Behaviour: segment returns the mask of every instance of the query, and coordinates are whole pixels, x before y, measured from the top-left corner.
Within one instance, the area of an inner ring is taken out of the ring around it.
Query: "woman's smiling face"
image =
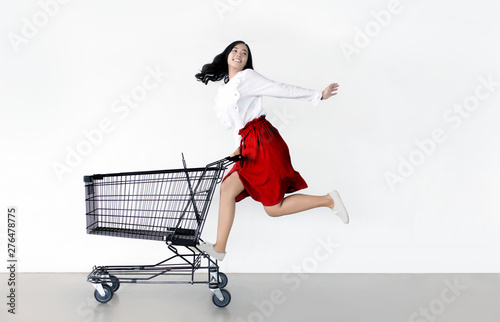
[[[248,49],[246,45],[241,43],[236,45],[235,45],[231,51],[228,56],[227,62],[229,67],[234,69],[240,71],[244,69],[247,63],[248,59]]]

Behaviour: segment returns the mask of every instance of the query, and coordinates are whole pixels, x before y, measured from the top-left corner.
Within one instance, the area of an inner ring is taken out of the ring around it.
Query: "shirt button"
[[[237,105],[236,107],[235,105],[235,109],[238,109]]]

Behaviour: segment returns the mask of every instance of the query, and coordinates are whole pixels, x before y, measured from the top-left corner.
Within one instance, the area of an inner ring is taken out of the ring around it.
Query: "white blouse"
[[[312,102],[313,106],[317,105],[322,96],[322,91],[308,89],[300,87],[276,82],[268,79],[251,69],[246,69],[236,74],[227,84],[223,84],[219,89],[216,99],[215,110],[223,126],[228,130],[234,129],[235,133],[235,137],[239,143],[238,131],[248,123],[254,119],[266,114],[262,107],[262,96],[267,96],[281,98],[293,98],[306,100]]]

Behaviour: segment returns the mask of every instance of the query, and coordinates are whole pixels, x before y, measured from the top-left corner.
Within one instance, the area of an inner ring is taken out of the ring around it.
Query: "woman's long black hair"
[[[239,44],[245,44],[248,49],[248,58],[247,63],[244,69],[253,69],[252,57],[250,49],[248,45],[244,41],[238,40],[228,45],[225,50],[214,58],[212,63],[206,64],[202,67],[201,71],[195,75],[196,79],[201,82],[207,85],[209,81],[219,81],[223,79],[227,83],[228,68],[227,59],[229,54],[234,47]]]

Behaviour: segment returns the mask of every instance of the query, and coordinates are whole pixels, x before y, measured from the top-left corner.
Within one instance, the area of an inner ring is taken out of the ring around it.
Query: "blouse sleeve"
[[[258,73],[251,69],[247,69],[245,88],[246,91],[249,96],[267,96],[279,98],[302,99],[311,102],[315,106],[318,104],[322,96],[322,91],[308,89],[292,85],[276,82],[266,78]]]

